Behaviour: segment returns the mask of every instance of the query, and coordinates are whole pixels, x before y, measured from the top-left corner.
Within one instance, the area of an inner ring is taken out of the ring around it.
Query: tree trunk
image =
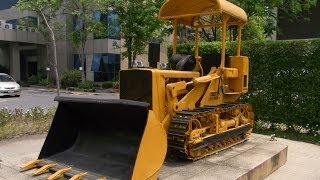
[[[212,29],[212,31],[214,39],[212,40],[217,41],[217,28],[216,27],[212,28],[214,27],[210,28]]]
[[[128,45],[127,49],[128,55],[128,69],[131,69],[132,67],[132,37],[129,37],[128,40]]]
[[[211,42],[211,40],[209,36],[205,30],[204,28],[201,28],[203,33],[204,33],[205,36],[207,40],[207,42]]]
[[[133,61],[137,60],[136,59],[136,51],[134,51],[133,54]]]
[[[44,19],[45,22],[50,32],[52,41],[53,49],[53,65],[56,78],[57,90],[57,95],[60,96],[60,79],[58,70],[57,53],[57,49],[55,35],[53,30],[49,24],[47,20],[47,19],[42,11],[41,10],[41,14]]]
[[[85,82],[86,80],[86,73],[85,69],[86,71],[85,62],[86,61],[85,54],[85,43],[82,42],[81,45],[79,57],[80,59],[82,70],[82,82]]]

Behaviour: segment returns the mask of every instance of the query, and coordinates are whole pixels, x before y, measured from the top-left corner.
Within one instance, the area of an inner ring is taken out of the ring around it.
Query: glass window
[[[94,54],[92,66],[92,71],[94,71],[94,77],[95,81],[113,81],[117,78],[119,70],[120,70],[120,55],[118,54]],[[98,66],[99,64],[99,68]]]
[[[73,19],[74,30],[80,30],[83,26],[83,20],[81,20],[74,16]]]
[[[101,54],[94,54],[92,64],[91,71],[98,72],[96,71],[100,71],[101,58]]]
[[[120,29],[118,21],[118,15],[115,13],[111,12],[110,14],[109,12],[108,19],[108,29],[109,31],[108,38],[113,39],[120,39]]]
[[[105,24],[107,28],[107,31],[105,36],[101,37],[94,36],[94,39],[103,39],[107,38],[114,39],[120,39],[120,29],[118,21],[118,15],[115,13],[111,12],[107,13],[107,14],[96,11],[93,15],[93,19],[95,20],[99,20]]]
[[[73,66],[74,69],[79,69],[81,66],[80,56],[77,54],[74,55]]]
[[[11,76],[7,75],[0,75],[0,82],[15,82],[15,81]]]

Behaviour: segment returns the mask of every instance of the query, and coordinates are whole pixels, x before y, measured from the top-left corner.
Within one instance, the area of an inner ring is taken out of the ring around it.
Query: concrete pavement
[[[286,164],[272,174],[266,179],[271,180],[286,179],[295,180],[305,179],[312,180],[316,180],[320,179],[320,173],[319,169],[320,165],[320,146],[306,143],[293,141],[279,138],[276,143],[282,144],[288,146],[288,159]],[[31,179],[28,173],[20,173],[18,170],[19,165],[29,160],[36,158],[40,150],[45,137],[44,135],[40,136],[30,136],[18,139],[14,139],[0,142],[0,159],[2,160],[0,170],[0,180]],[[178,179],[182,176],[188,176],[187,172],[188,172],[190,168],[188,165],[178,164],[179,166],[170,167],[170,161],[169,165],[165,165],[162,169],[160,175],[160,179]],[[202,162],[198,162],[197,166],[191,167],[191,170],[196,170],[199,174],[199,176],[190,176],[183,179],[219,179],[218,177],[210,176],[206,177],[204,173],[209,173],[215,171],[219,171],[213,169],[208,172],[208,162],[215,162],[219,161],[219,157],[212,157],[210,161]],[[253,145],[245,144],[223,152],[227,156],[233,157],[234,151],[241,151]],[[225,168],[221,167],[219,172],[225,175],[236,174],[242,172],[228,172]],[[268,136],[253,134],[254,139],[269,139]],[[205,167],[203,167],[198,163],[205,163]],[[252,159],[249,158],[246,160],[251,163]],[[242,169],[241,165],[239,165],[240,170]],[[180,175],[181,175],[177,177],[174,175]],[[198,169],[194,168],[198,167]]]
[[[301,142],[293,141],[285,139],[278,138],[278,143],[288,145],[288,154],[287,163],[277,171],[270,175],[266,180],[280,180],[284,179],[297,180],[320,180],[320,146],[312,144]]]

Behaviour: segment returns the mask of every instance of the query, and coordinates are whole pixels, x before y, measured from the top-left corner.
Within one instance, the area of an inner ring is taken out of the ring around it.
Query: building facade
[[[46,74],[46,70],[50,69],[49,76],[54,77],[53,69],[50,60],[50,53],[47,49],[47,44],[48,40],[44,39],[41,34],[37,32],[35,28],[20,26],[19,19],[28,18],[38,22],[38,17],[36,13],[32,12],[20,12],[11,8],[17,3],[17,0],[7,0],[5,1],[0,1],[0,71],[6,72],[12,75],[18,81],[26,81],[31,75],[37,75]],[[80,69],[86,72],[86,80],[99,82],[106,81],[111,81],[116,79],[121,66],[120,61],[120,52],[121,46],[120,41],[119,28],[115,27],[115,31],[106,35],[105,37],[96,37],[93,34],[89,36],[85,48],[85,63],[80,63],[79,52],[78,48],[73,47],[67,38],[70,30],[79,28],[79,22],[74,22],[73,27],[63,27],[61,30],[62,34],[62,38],[57,41],[58,68],[61,75],[67,69]],[[103,14],[96,12],[92,17],[110,26],[109,22],[117,18],[116,14]],[[59,22],[66,25],[74,18],[64,15],[58,17]]]

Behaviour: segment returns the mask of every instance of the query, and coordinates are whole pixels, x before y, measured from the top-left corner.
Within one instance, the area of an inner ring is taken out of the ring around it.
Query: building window
[[[73,22],[74,30],[76,31],[80,31],[82,29],[83,25],[83,20],[79,19],[78,18],[74,16],[73,18]]]
[[[92,64],[91,69],[94,73],[94,81],[100,82],[107,81],[115,81],[118,75],[118,73],[120,69],[120,54],[94,54]]]
[[[78,71],[81,66],[80,56],[78,54],[74,54],[73,64],[73,68],[76,69],[78,69]]]
[[[99,20],[104,24],[106,25],[107,32],[105,33],[106,35],[102,37],[98,37],[94,35],[94,39],[106,39],[104,38],[113,39],[120,39],[120,29],[118,21],[118,16],[116,13],[112,12],[108,12],[107,14],[103,13],[99,12],[101,11],[96,11],[93,15],[92,19],[95,20]]]
[[[108,34],[108,38],[111,39],[116,39],[120,40],[120,27],[118,21],[118,15],[116,13],[112,12],[111,11],[108,15],[107,20],[108,18],[108,25],[107,23],[108,28],[107,28],[109,32]]]
[[[15,19],[7,20],[6,23],[11,24],[15,27],[17,26],[15,25],[22,25],[20,24],[22,19],[25,23],[25,25],[32,27],[37,27],[38,25],[38,18],[36,17],[26,16],[28,17],[24,17],[19,19]]]

